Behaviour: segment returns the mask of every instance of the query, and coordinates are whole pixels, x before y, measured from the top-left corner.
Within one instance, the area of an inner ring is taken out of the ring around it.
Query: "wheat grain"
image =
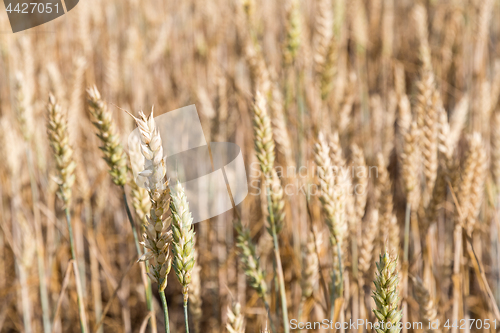
[[[103,157],[110,169],[109,172],[113,181],[117,185],[122,186],[126,184],[128,171],[126,158],[115,125],[113,121],[111,112],[109,112],[106,105],[102,100],[99,92],[96,86],[88,88],[87,90],[89,106],[89,110],[94,119],[93,123],[98,131],[97,135],[103,144],[100,148],[104,153]]]

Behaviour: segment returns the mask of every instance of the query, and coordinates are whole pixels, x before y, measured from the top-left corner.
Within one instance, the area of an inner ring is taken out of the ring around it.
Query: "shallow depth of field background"
[[[381,166],[376,156],[380,153],[390,176],[389,185],[400,248],[392,251],[403,260],[405,210],[408,197],[404,183],[404,172],[412,172],[421,198],[411,215],[407,296],[403,300],[409,321],[423,321],[411,276],[421,278],[442,324],[449,318],[495,318],[495,306],[500,302],[499,192],[500,178],[500,2],[492,0],[432,0],[428,1],[386,0],[281,0],[277,1],[229,0],[197,1],[82,0],[75,9],[55,21],[12,35],[5,11],[0,5],[0,332],[24,332],[23,313],[29,309],[33,332],[43,332],[39,286],[41,277],[46,280],[51,316],[59,299],[70,256],[67,228],[53,175],[55,162],[46,136],[47,100],[51,91],[68,114],[71,140],[77,164],[72,214],[89,327],[94,327],[98,316],[119,286],[102,325],[103,332],[138,332],[147,312],[138,263],[127,269],[137,258],[119,187],[111,182],[88,111],[86,88],[95,84],[110,108],[126,148],[126,136],[136,127],[131,117],[117,107],[136,113],[141,110],[158,114],[196,103],[207,141],[233,141],[242,148],[251,185],[249,197],[237,208],[243,224],[249,226],[269,285],[271,313],[278,328],[282,326],[278,293],[273,278],[272,242],[266,230],[266,196],[258,194],[263,182],[257,171],[252,125],[255,90],[259,82],[276,90],[267,96],[277,147],[277,166],[308,169],[301,174],[284,173],[281,185],[291,184],[285,197],[285,225],[279,236],[290,319],[297,319],[300,306],[303,321],[328,319],[327,301],[324,295],[332,273],[332,253],[318,195],[310,196],[309,213],[301,186],[316,183],[313,147],[321,131],[330,141],[337,132],[347,168],[352,165],[352,144],[361,148],[368,166]],[[266,310],[256,294],[247,284],[235,244],[234,211],[196,225],[202,311],[200,333],[225,332],[228,308],[235,301],[241,302],[247,332],[258,332],[266,326]],[[343,319],[364,316],[373,322],[371,291],[375,262],[387,244],[387,234],[395,230],[380,213],[378,223],[371,223],[383,200],[377,177],[367,178],[367,202],[358,219],[349,217],[358,201],[346,201],[349,230],[346,238]],[[447,183],[435,217],[427,222],[426,195],[432,196],[434,183],[426,181],[429,172],[451,181],[459,191],[473,132],[481,134],[482,149],[486,152],[480,184],[470,191],[478,207],[469,238],[463,237],[463,250],[455,256],[454,230],[458,219],[456,203]],[[401,164],[407,124],[418,117],[418,104],[437,93],[446,116],[420,122],[423,137],[415,141],[421,150],[408,171]],[[79,332],[79,325],[74,278],[70,273],[55,332]],[[306,244],[313,224],[322,276],[314,274],[313,295],[301,303]],[[172,270],[167,289],[172,332],[184,332],[181,288]],[[452,159],[459,165],[454,175],[441,174],[443,124],[450,120],[450,129],[457,137]],[[430,70],[435,78],[428,95],[423,96],[417,84],[424,77],[425,51],[430,51]],[[19,78],[29,117],[26,128],[18,126]],[[362,280],[356,274],[360,254],[370,261]],[[26,152],[32,152],[35,188],[31,187]],[[163,317],[156,297],[156,313],[159,331],[163,330]],[[39,260],[44,260],[44,277],[39,274]],[[452,272],[458,257],[459,274]],[[453,304],[458,304],[458,314],[453,314]],[[471,257],[471,243],[477,259]],[[26,143],[22,132],[31,137]],[[34,203],[33,189],[39,194]]]

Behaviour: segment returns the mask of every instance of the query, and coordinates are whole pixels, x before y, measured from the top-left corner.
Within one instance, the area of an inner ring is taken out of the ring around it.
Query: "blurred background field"
[[[112,114],[126,152],[128,134],[136,127],[132,118],[120,109],[149,112],[153,104],[157,115],[195,103],[208,141],[233,142],[243,148],[251,194],[234,210],[196,225],[199,279],[192,284],[191,327],[195,333],[225,332],[232,303],[239,301],[248,332],[259,332],[269,326],[264,305],[247,281],[236,244],[235,219],[248,226],[267,280],[271,318],[278,332],[284,331],[271,236],[266,231],[268,213],[264,182],[256,166],[254,125],[256,90],[263,94],[273,133],[277,167],[289,168],[278,181],[285,190],[283,229],[279,236],[289,319],[308,321],[330,318],[330,279],[338,273],[319,193],[308,195],[300,190],[318,183],[316,144],[322,134],[328,143],[332,165],[342,168],[376,167],[376,176],[349,174],[345,180],[363,190],[334,200],[347,225],[343,235],[343,290],[339,316],[343,320],[363,318],[375,321],[371,292],[376,260],[385,249],[400,257],[400,295],[406,321],[422,321],[434,319],[496,318],[500,325],[500,253],[498,219],[500,175],[500,2],[492,0],[350,0],[302,0],[124,1],[81,0],[77,7],[58,20],[12,35],[6,13],[0,8],[0,332],[45,332],[48,320],[54,332],[78,332],[79,325],[75,280],[70,267],[69,237],[62,206],[56,195],[55,164],[46,133],[48,96],[51,92],[68,115],[69,132],[76,165],[71,213],[87,318],[91,332],[139,332],[148,315],[139,265],[119,186],[112,183],[88,109],[86,88],[96,85]],[[166,291],[172,332],[184,332],[181,288],[172,271]],[[157,331],[164,330],[159,299],[155,292]],[[62,303],[54,320],[58,299]],[[306,166],[303,175],[294,171]]]

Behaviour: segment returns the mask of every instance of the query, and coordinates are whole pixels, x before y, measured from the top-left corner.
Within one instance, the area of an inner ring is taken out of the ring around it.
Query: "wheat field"
[[[5,11],[0,10],[0,332],[192,332],[196,333],[289,332],[391,333],[494,332],[500,329],[500,2],[492,0],[276,0],[149,1],[129,0],[82,0],[75,9],[49,23],[13,35]],[[195,224],[183,186],[171,181],[163,159],[165,147],[153,117],[195,103],[207,142],[236,142],[244,157],[249,192],[245,200],[226,213]],[[137,127],[141,137],[136,146],[128,146],[127,136]],[[132,171],[146,177],[146,189],[136,185]]]

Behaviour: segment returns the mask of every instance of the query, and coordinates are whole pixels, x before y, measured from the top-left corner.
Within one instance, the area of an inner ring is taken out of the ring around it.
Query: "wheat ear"
[[[101,98],[100,94],[96,86],[93,86],[87,89],[89,106],[89,110],[94,119],[93,123],[98,131],[97,135],[102,143],[101,149],[104,155],[103,157],[110,169],[109,172],[115,185],[124,186],[127,182],[127,174],[128,172],[127,163],[124,151],[111,114],[107,108],[107,106]]]
[[[286,34],[284,46],[283,58],[286,65],[289,65],[293,63],[295,59],[300,46],[300,39],[302,28],[301,19],[300,4],[299,0],[290,0],[289,7],[287,11]]]
[[[146,225],[142,243],[148,251],[139,260],[146,261],[154,258],[150,264],[150,272],[147,273],[150,279],[158,283],[158,288],[162,302],[166,326],[166,332],[170,331],[169,327],[168,308],[164,291],[167,285],[167,276],[171,268],[172,257],[170,251],[170,247],[172,240],[170,205],[170,192],[166,175],[166,168],[163,156],[162,140],[153,117],[153,109],[148,117],[141,111],[138,117],[134,117],[140,134],[141,142],[141,150],[146,162],[146,168],[138,174],[148,179],[146,184],[151,203],[151,208],[150,213],[147,217],[148,224]]]
[[[185,192],[180,182],[175,185],[175,193],[172,197],[171,203],[172,219],[172,235],[173,239],[172,243],[173,261],[174,270],[182,287],[186,332],[189,332],[188,319],[188,308],[189,286],[191,282],[191,274],[195,263],[194,252],[194,231],[192,223],[193,220]]]
[[[230,309],[228,306],[226,328],[228,332],[229,333],[244,333],[245,331],[245,320],[243,315],[241,312],[241,307],[240,303],[236,302],[235,302]]]
[[[240,221],[235,222],[235,228],[237,232],[237,246],[240,251],[240,256],[245,273],[250,283],[250,285],[257,293],[259,297],[263,300],[267,308],[267,285],[264,277],[264,273],[259,263],[259,259],[257,256],[255,246],[251,238],[249,229],[244,227]]]
[[[201,285],[201,279],[200,272],[201,268],[198,262],[198,252],[196,247],[194,247],[194,256],[195,264],[192,270],[191,275],[191,286],[189,289],[190,311],[191,316],[193,325],[193,329],[195,333],[201,333],[202,308]],[[196,235],[194,243],[196,244]]]
[[[401,156],[402,174],[408,201],[413,209],[416,208],[416,204],[418,203],[418,188],[419,184],[418,182],[419,150],[419,145],[420,131],[416,122],[413,121],[404,137],[403,153]]]
[[[426,207],[433,190],[437,174],[437,169],[438,165],[437,161],[438,143],[438,130],[437,126],[438,122],[438,117],[439,97],[435,85],[433,73],[428,70],[423,73],[421,81],[417,83],[419,93],[417,99],[416,111],[417,117],[417,124],[422,133],[422,145],[421,150],[423,157],[423,169],[426,181],[425,191],[423,195],[424,204]]]
[[[339,184],[339,178],[334,176],[332,161],[330,157],[330,148],[321,132],[318,137],[318,142],[314,145],[315,155],[315,162],[318,168],[317,170],[320,188],[321,191],[320,198],[325,216],[326,222],[330,230],[332,245],[340,244],[342,245],[347,229],[347,225],[344,216],[345,211],[344,209],[343,194],[341,189],[335,187]]]
[[[377,210],[373,209],[372,211],[367,213],[368,217],[367,226],[364,228],[361,240],[359,255],[359,259],[358,268],[360,273],[359,275],[361,280],[360,285],[360,289],[364,284],[365,278],[370,280],[374,270],[370,270],[375,247],[375,239],[379,225],[379,215]]]
[[[132,205],[136,214],[139,218],[142,225],[147,225],[147,220],[146,215],[150,212],[151,204],[147,190],[143,188],[138,186],[136,182],[132,179],[129,183],[130,187],[131,187]],[[145,159],[141,152],[141,143],[139,138],[134,136],[134,140],[129,146],[129,154],[131,169],[135,175],[136,174],[140,173],[144,168]]]
[[[377,156],[377,166],[378,174],[376,186],[378,201],[377,205],[379,213],[379,227],[381,231],[382,229],[384,234],[382,242],[389,241],[389,253],[396,253],[399,249],[399,236],[397,242],[393,237],[389,237],[389,234],[399,234],[399,226],[393,224],[394,219],[393,206],[392,184],[387,169],[383,155],[380,152]],[[395,227],[396,231],[392,228]]]
[[[285,285],[278,241],[278,232],[282,229],[284,218],[284,206],[283,191],[278,177],[274,168],[275,153],[274,150],[275,146],[273,136],[270,120],[267,111],[267,107],[265,99],[261,92],[257,89],[254,110],[254,123],[255,145],[256,154],[259,161],[261,169],[264,174],[267,198],[269,231],[273,239],[274,255],[279,286],[283,320],[285,333],[289,333],[288,320],[288,313]]]
[[[442,329],[439,329],[439,321],[437,315],[437,310],[436,305],[430,296],[429,291],[425,287],[422,282],[420,278],[413,278],[413,281],[415,289],[415,299],[419,305],[420,318],[423,322],[423,326],[425,331],[429,333],[440,333]],[[438,322],[437,329],[431,329],[430,323],[435,323]]]
[[[332,286],[330,292],[331,302],[330,313],[330,317],[333,318],[334,307],[333,302],[335,295],[343,295],[343,272],[342,261],[343,253],[342,249],[343,245],[343,241],[346,236],[347,230],[347,225],[345,219],[345,195],[344,191],[341,187],[343,183],[339,176],[335,177],[333,170],[332,162],[330,158],[330,149],[322,133],[319,133],[318,140],[314,147],[316,164],[320,190],[320,199],[325,217],[326,222],[330,232],[330,241],[332,246],[334,270],[332,278]]]
[[[462,177],[457,196],[461,209],[462,216],[461,214],[459,221],[469,234],[473,231],[482,200],[483,194],[483,189],[482,187],[485,180],[486,162],[486,153],[485,153],[480,133],[473,133],[469,140],[469,144],[463,164],[461,176]]]
[[[84,303],[83,302],[83,293],[80,274],[78,268],[71,219],[69,210],[71,199],[72,187],[76,178],[74,174],[76,164],[73,159],[73,151],[69,143],[69,138],[67,116],[62,112],[62,108],[57,104],[54,96],[50,94],[47,108],[48,112],[48,119],[47,128],[49,140],[53,150],[56,162],[56,166],[58,173],[56,180],[59,185],[58,197],[63,201],[68,228],[71,252],[76,282],[81,332],[88,332]]]
[[[402,317],[402,311],[398,309],[399,296],[398,291],[399,278],[397,270],[397,259],[390,257],[388,253],[384,253],[376,264],[377,270],[377,275],[374,281],[375,289],[372,297],[375,301],[376,307],[373,311],[379,322],[380,327],[376,329],[377,333],[399,333],[401,329],[398,326]]]
[[[113,121],[112,114],[108,109],[106,104],[102,99],[97,87],[95,85],[87,89],[89,107],[89,111],[94,119],[93,123],[97,130],[96,134],[103,144],[100,148],[103,152],[103,158],[108,165],[110,174],[113,182],[117,185],[121,187],[123,202],[131,228],[138,257],[142,257],[142,253],[135,223],[132,217],[128,203],[124,185],[129,181],[128,176],[129,169],[127,165],[126,155],[120,142],[119,134]],[[143,281],[145,288],[147,306],[149,311],[153,311],[152,293],[150,281],[143,276]],[[140,194],[136,183],[132,182],[134,208],[139,205],[138,200],[144,200],[137,198]]]

